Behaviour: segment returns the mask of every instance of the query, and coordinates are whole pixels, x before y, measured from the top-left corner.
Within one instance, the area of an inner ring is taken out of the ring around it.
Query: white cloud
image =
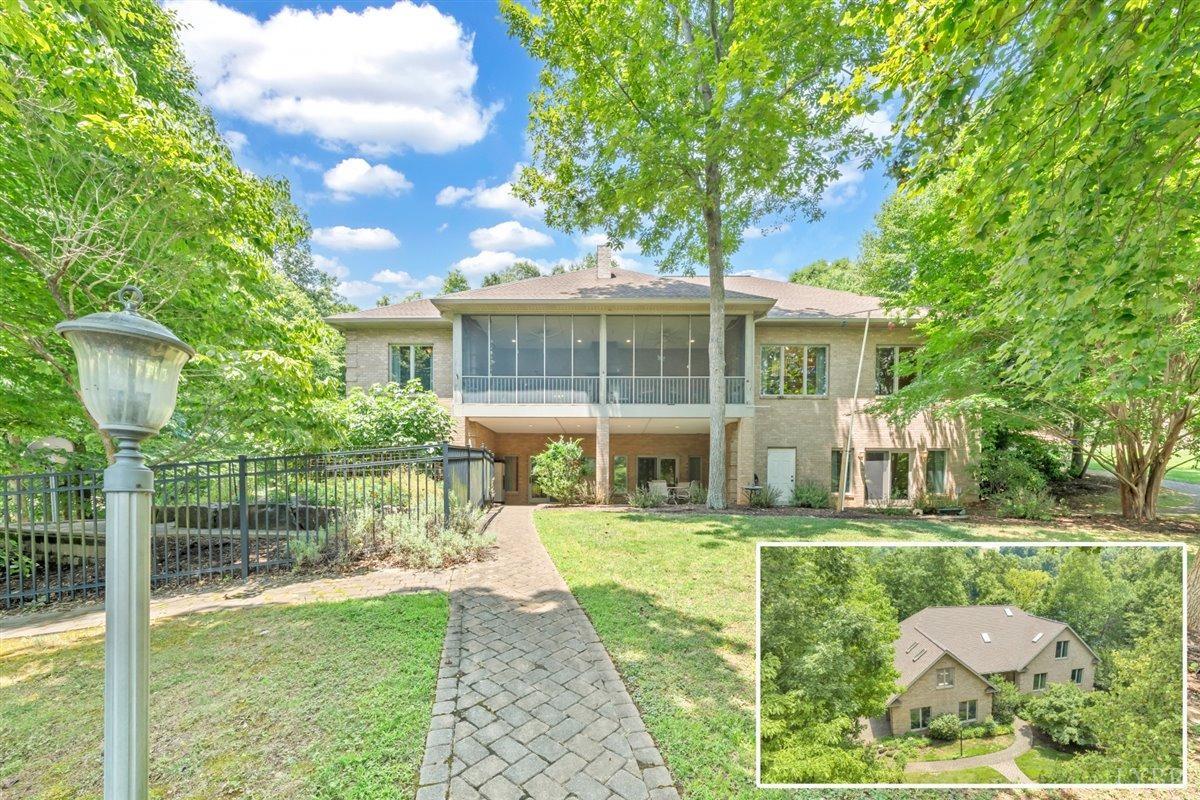
[[[420,278],[416,278],[406,271],[385,269],[377,272],[372,276],[372,282],[392,284],[399,289],[407,291],[426,291],[439,289],[443,282],[442,278],[436,275],[431,275]]]
[[[783,223],[778,225],[764,227],[756,226],[749,226],[742,230],[743,238],[747,240],[767,237],[786,232],[790,229],[790,224]]]
[[[330,227],[318,228],[313,231],[312,240],[319,245],[337,250],[374,250],[391,249],[400,245],[398,238],[389,230],[382,228],[353,228],[339,225]]]
[[[323,180],[325,187],[333,191],[335,200],[348,200],[354,194],[368,195],[387,194],[395,195],[412,188],[412,183],[400,172],[384,164],[371,164],[364,159],[355,157],[345,159],[324,173]]]
[[[529,217],[540,216],[544,208],[541,204],[531,206],[513,195],[513,181],[524,166],[516,163],[511,174],[510,179],[495,186],[488,186],[483,182],[478,182],[474,188],[454,186],[446,186],[438,194],[435,201],[437,205],[444,206],[456,205],[461,202],[469,206],[482,209],[500,211],[510,214]]]
[[[264,22],[211,0],[167,0],[166,6],[183,24],[179,39],[195,68],[204,98],[218,110],[292,134],[310,134],[335,145],[348,145],[373,156],[409,149],[442,154],[476,142],[484,136],[500,106],[483,107],[474,94],[478,70],[473,58],[473,36],[465,32],[456,19],[432,6],[403,0],[386,7],[311,9],[282,8]]]
[[[343,280],[349,276],[349,269],[335,257],[329,257],[313,252],[312,257],[314,266],[337,279]]]
[[[733,275],[754,277],[778,281],[787,281],[787,277],[777,270],[771,269],[743,269],[735,272]]]
[[[374,283],[363,281],[345,281],[337,284],[337,292],[349,300],[360,304],[366,300],[372,300],[382,294],[382,287]]]
[[[888,140],[893,137],[893,121],[884,109],[867,114],[859,114],[851,118],[849,122],[850,126],[858,128],[879,139]]]
[[[827,209],[843,205],[861,196],[862,192],[862,184],[865,178],[865,174],[863,170],[852,164],[842,164],[839,168],[840,172],[839,176],[827,186],[821,204]]]
[[[436,232],[440,234],[447,230],[449,226],[449,223],[443,222],[436,228]]]
[[[318,171],[322,168],[318,162],[299,155],[293,155],[288,159],[288,163],[292,166],[311,171]]]
[[[476,277],[507,268],[517,261],[522,259],[517,254],[507,251],[498,251],[484,250],[474,255],[464,258],[452,264],[471,277]]]
[[[472,246],[480,250],[507,250],[516,251],[553,245],[553,239],[545,233],[529,228],[514,220],[510,220],[491,227],[474,229],[469,235],[469,240]]]
[[[223,137],[230,149],[235,154],[239,154],[245,149],[249,142],[248,137],[240,131],[234,130],[228,130],[223,133]]]

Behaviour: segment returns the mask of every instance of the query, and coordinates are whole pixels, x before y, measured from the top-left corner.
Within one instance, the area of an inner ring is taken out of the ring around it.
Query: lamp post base
[[[106,501],[105,590],[106,625],[105,646],[104,745],[104,800],[148,800],[148,698],[150,558],[150,535],[153,474],[146,466],[136,439],[119,439],[116,461],[104,471],[104,485]]]

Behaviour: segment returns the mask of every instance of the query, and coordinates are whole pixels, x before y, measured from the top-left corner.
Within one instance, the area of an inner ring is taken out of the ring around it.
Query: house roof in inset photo
[[[942,653],[949,653],[979,675],[1021,670],[1069,626],[1065,623],[1030,614],[1016,606],[980,605],[976,606],[934,606],[925,608],[900,622],[901,633],[894,646],[894,664],[900,675],[897,683],[908,688]],[[925,656],[914,657],[924,649]]]

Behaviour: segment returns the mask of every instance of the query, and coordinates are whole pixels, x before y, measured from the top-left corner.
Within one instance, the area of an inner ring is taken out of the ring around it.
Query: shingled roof
[[[979,675],[1021,670],[1056,637],[1069,627],[1066,623],[1032,615],[1015,606],[985,605],[981,606],[934,606],[925,608],[900,622],[901,633],[894,645],[894,664],[900,675],[898,683],[906,688],[944,653],[948,653]],[[924,649],[924,655],[917,656]]]
[[[709,297],[707,277],[679,277],[648,274],[631,270],[612,268],[608,278],[592,269],[543,276],[446,295],[331,316],[327,320],[332,324],[366,322],[435,320],[444,319],[441,313],[463,306],[491,304],[548,303],[644,302],[648,303],[707,302]],[[767,320],[831,320],[864,317],[867,311],[878,311],[882,302],[876,297],[756,277],[732,275],[726,278],[726,301],[732,303],[742,303],[763,311]]]

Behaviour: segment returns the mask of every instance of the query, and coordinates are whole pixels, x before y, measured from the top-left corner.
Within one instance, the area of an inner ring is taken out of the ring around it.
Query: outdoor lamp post
[[[137,313],[143,293],[128,285],[116,294],[124,309],[118,313],[102,312],[60,323],[55,329],[69,341],[76,356],[82,400],[99,427],[113,438],[119,451],[103,475],[106,504],[105,547],[105,596],[106,618],[104,718],[104,800],[145,800],[148,796],[148,661],[152,477],[140,450],[140,441],[157,433],[173,413],[181,368],[196,352],[165,327]]]

